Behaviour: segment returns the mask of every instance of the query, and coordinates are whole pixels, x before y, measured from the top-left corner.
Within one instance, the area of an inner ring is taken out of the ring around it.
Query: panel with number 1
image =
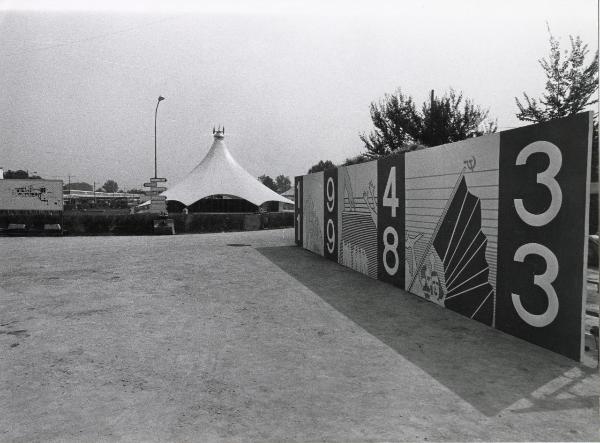
[[[302,189],[303,177],[299,176],[295,178],[295,187],[294,191],[295,195],[295,218],[294,222],[295,232],[295,243],[299,246],[303,247],[303,207],[302,202],[303,196]]]

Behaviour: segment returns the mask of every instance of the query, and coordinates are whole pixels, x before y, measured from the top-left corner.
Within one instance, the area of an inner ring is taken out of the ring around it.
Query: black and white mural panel
[[[583,351],[583,317],[587,248],[592,112],[449,144],[391,156],[358,165],[346,166],[296,178],[296,241],[305,248],[364,274],[387,282],[455,312],[574,359],[580,359]]]

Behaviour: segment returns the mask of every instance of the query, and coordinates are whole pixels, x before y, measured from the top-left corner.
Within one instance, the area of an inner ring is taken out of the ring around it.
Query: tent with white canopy
[[[278,194],[264,185],[237,163],[229,151],[224,141],[224,129],[214,131],[214,140],[210,149],[202,161],[182,180],[166,191],[161,194],[167,197],[167,201],[177,201],[188,207],[204,198],[214,196],[223,196],[243,199],[257,206],[272,201],[293,204],[292,201]]]

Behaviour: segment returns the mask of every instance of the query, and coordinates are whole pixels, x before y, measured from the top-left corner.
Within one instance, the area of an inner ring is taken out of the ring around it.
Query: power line
[[[0,57],[10,57],[30,53],[37,52],[69,46],[92,41],[99,40],[110,37],[114,35],[130,32],[142,28],[151,26],[166,21],[175,19],[175,17],[168,17],[140,25],[127,28],[107,33],[95,35],[95,36],[67,42],[59,43],[42,47],[28,49],[12,53],[0,54]]]

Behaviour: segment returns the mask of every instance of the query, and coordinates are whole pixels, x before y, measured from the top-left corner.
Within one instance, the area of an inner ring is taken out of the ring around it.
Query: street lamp
[[[156,131],[157,125],[157,115],[158,107],[161,101],[165,99],[163,96],[159,96],[158,99],[155,112],[155,129],[154,133],[155,149],[155,171],[154,178],[157,178],[157,129]]]

